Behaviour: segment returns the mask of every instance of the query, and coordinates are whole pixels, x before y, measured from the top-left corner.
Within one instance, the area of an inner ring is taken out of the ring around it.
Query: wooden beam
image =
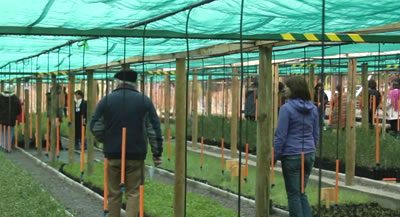
[[[311,98],[311,101],[314,101],[314,87],[315,73],[315,69],[314,67],[310,67],[309,72],[310,72],[309,77],[309,83],[308,81]]]
[[[207,116],[211,116],[212,114],[212,77],[213,76],[209,75],[207,81],[207,101],[206,99],[207,103],[207,111],[206,109]]]
[[[383,114],[386,114],[387,112],[387,104],[388,90],[389,92],[388,87],[389,86],[388,84],[389,74],[384,74],[383,78],[384,82],[384,87],[383,98],[380,105],[382,106]],[[382,129],[382,137],[385,138],[386,136],[386,129],[385,125],[386,121],[386,115],[383,115],[382,124],[381,131]]]
[[[97,87],[94,82],[93,77],[93,71],[88,69],[87,74],[87,123],[91,123],[92,116],[94,112],[96,101],[96,92],[95,88],[97,88]],[[87,148],[87,169],[88,175],[89,175],[93,174],[94,170],[94,138],[91,132],[89,127],[86,128]]]
[[[198,139],[198,104],[198,86],[197,75],[193,75],[192,86],[192,148],[196,147],[196,146]]]
[[[26,151],[27,149],[28,151],[30,142],[29,127],[30,123],[29,112],[29,108],[30,102],[29,104],[30,99],[28,82],[27,82],[23,85],[25,85],[24,90],[24,115],[25,118],[24,123],[24,145]]]
[[[164,128],[165,126],[164,134],[164,138],[167,138],[171,136],[170,133],[171,133],[170,122],[170,113],[171,95],[170,78],[169,74],[168,76],[165,76],[164,85],[165,90],[164,92],[165,96],[164,96],[165,98],[164,103],[165,101],[164,119]]]
[[[175,177],[174,200],[174,217],[180,217],[184,216],[185,205],[185,169],[186,165],[185,158],[185,152],[186,140],[185,136],[186,122],[186,95],[184,90],[186,90],[186,74],[185,59],[181,58],[176,60],[177,71],[176,76],[176,85],[175,98],[180,100],[175,100],[176,116],[176,137],[175,160]]]
[[[272,121],[273,113],[273,104],[271,100],[273,96],[273,84],[272,61],[272,47],[259,47],[260,55],[260,71],[258,91],[259,96],[258,99],[257,136],[257,154],[256,193],[256,217],[269,217],[269,203],[270,187],[269,167],[271,156],[271,152],[273,137],[272,129],[273,129]]]
[[[355,98],[356,78],[357,64],[356,59],[349,59],[348,77],[347,86],[348,86],[346,110],[346,161],[345,165],[346,169],[345,168],[346,173],[345,184],[348,185],[354,185],[355,168],[356,146],[356,135],[355,128],[356,130],[355,121]]]
[[[369,64],[365,63],[363,64],[362,65],[362,89],[363,87],[362,94],[362,118],[362,127],[365,132],[367,132],[369,128],[368,117],[369,104],[368,93],[368,65]]]
[[[42,117],[42,78],[38,78],[40,77],[36,78],[36,124],[36,140],[38,144],[36,144],[39,158],[43,157],[42,156],[42,133],[41,129]]]
[[[69,126],[68,129],[69,133],[68,152],[68,161],[71,165],[74,161],[74,151],[76,139],[75,136],[75,108],[74,96],[75,84],[75,77],[74,75],[70,75],[68,79],[69,83],[68,84],[68,95],[69,93],[68,102],[68,122]]]
[[[238,157],[237,150],[238,130],[239,102],[239,81],[237,76],[233,76],[232,81],[232,87],[231,110],[232,108],[231,117],[231,158],[234,159]],[[233,73],[237,74],[237,68],[233,68]]]
[[[56,129],[57,125],[56,121],[56,117],[58,106],[58,99],[56,87],[57,85],[56,76],[52,75],[51,78],[50,99],[50,129],[49,127],[50,133],[50,152],[49,159],[50,157],[50,162],[54,162],[56,160],[56,156],[57,134]]]

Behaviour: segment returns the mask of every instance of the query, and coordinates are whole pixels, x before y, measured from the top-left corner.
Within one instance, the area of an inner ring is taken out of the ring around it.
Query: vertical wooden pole
[[[273,107],[272,100],[267,100],[272,98],[273,90],[272,55],[272,47],[259,47],[259,55],[260,63],[259,86],[258,90],[259,98],[258,105],[259,107],[257,127],[257,157],[256,190],[256,217],[264,217],[269,216],[269,205],[270,185],[269,166],[271,154],[271,149],[273,138],[272,128],[273,128],[272,122],[273,114],[272,116]]]
[[[176,60],[176,85],[175,98],[180,100],[175,100],[176,116],[176,131],[175,168],[175,172],[174,205],[174,217],[180,217],[184,216],[184,211],[185,203],[184,205],[185,185],[185,164],[186,166],[185,157],[185,139],[186,117],[186,96],[185,92],[186,88],[186,79],[185,58],[181,58]]]
[[[90,123],[93,115],[96,101],[96,93],[95,88],[98,88],[94,85],[94,81],[93,76],[94,72],[92,70],[88,70],[87,72],[86,70],[87,76],[87,123]],[[87,171],[89,175],[93,174],[94,170],[94,138],[90,131],[89,127],[86,128],[87,148],[87,165],[88,163]]]
[[[315,72],[315,68],[312,66],[311,68],[310,66],[309,82],[309,88],[311,97],[311,101],[314,101],[314,88]]]
[[[38,147],[37,151],[40,159],[42,156],[42,133],[41,129],[42,117],[42,78],[38,77],[36,79],[36,95],[37,93],[36,102],[36,121],[37,125],[36,126],[36,139],[37,143],[36,146]]]
[[[165,82],[164,80],[165,86],[164,85],[165,91],[164,90],[165,95],[165,100],[164,121],[164,126],[165,128],[164,133],[164,137],[168,139],[168,131],[170,131],[170,110],[171,98],[170,79],[170,75],[166,75],[168,76],[165,76]]]
[[[278,115],[279,97],[278,93],[279,89],[279,68],[278,64],[274,64],[273,67],[273,74],[274,78],[273,89],[273,100],[274,98],[273,105],[273,124],[274,122],[273,128],[273,132],[274,132],[277,126]]]
[[[239,83],[237,69],[235,68],[233,69],[232,84],[232,105],[231,126],[231,158],[233,159],[238,157],[237,150],[238,129],[238,125],[239,107],[238,108],[239,100]]]
[[[198,113],[197,109],[198,109],[197,103],[198,99],[198,84],[197,79],[196,68],[193,75],[192,88],[192,146],[193,148],[196,146],[198,137]]]
[[[368,98],[368,65],[367,63],[363,63],[362,66],[362,105],[363,105],[361,109],[362,109],[362,129],[365,131],[367,131],[369,127],[368,118],[369,101]]]
[[[0,84],[0,86],[1,84],[0,89],[1,87],[0,92],[3,92],[5,84],[5,81],[3,80],[1,80]]]
[[[69,86],[68,91],[70,95],[68,104],[69,122],[70,123],[68,129],[69,129],[69,133],[68,152],[68,161],[70,164],[74,162],[74,149],[76,140],[75,139],[76,135],[75,134],[75,105],[74,100],[75,80],[75,76],[73,75],[69,75],[68,80],[69,84],[67,85]]]
[[[210,116],[212,113],[212,76],[210,75],[208,75],[207,84],[207,109],[206,113],[207,111],[207,116]]]
[[[16,91],[17,96],[21,101],[21,80],[19,77],[16,81],[16,85],[17,83],[16,88],[17,88]]]
[[[27,80],[24,85],[25,85],[24,90],[25,94],[24,95],[24,111],[25,115],[24,128],[24,146],[27,151],[29,148],[30,141],[29,128],[30,124],[29,113],[29,107],[30,103],[29,102],[30,98],[29,91],[29,84]]]
[[[228,113],[229,102],[228,98],[229,100],[229,89],[228,80],[226,77],[224,80],[224,94],[223,92],[225,101],[224,104],[225,104],[224,107],[224,111],[223,116],[226,117],[227,117]]]
[[[350,59],[348,67],[348,83],[347,81],[348,86],[347,101],[346,108],[347,106],[346,115],[346,170],[345,168],[346,173],[346,177],[345,184],[348,185],[353,185],[355,173],[355,163],[356,149],[355,120],[355,98],[356,76],[357,64],[356,59]]]
[[[56,80],[56,76],[52,74],[51,79],[50,99],[51,106],[50,109],[50,128],[49,126],[50,134],[50,154],[49,159],[50,157],[50,162],[54,162],[56,158],[56,146],[57,142],[56,140],[57,134],[56,129],[57,125],[56,121],[56,117],[58,105],[57,89],[56,86],[57,85]]]
[[[385,138],[386,134],[386,120],[387,104],[386,105],[388,94],[388,80],[389,76],[388,74],[384,74],[384,78],[383,76],[384,82],[384,88],[383,99],[381,100],[381,104],[383,112],[382,127],[381,126],[382,132],[382,137]]]
[[[153,76],[151,76],[149,80],[149,86],[148,84],[149,88],[149,95],[151,100],[154,101],[155,101],[153,91]]]

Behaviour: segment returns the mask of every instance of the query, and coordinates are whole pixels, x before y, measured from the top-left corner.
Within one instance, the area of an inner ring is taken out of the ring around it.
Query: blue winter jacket
[[[299,99],[290,99],[280,108],[277,130],[276,128],[274,139],[274,149],[275,159],[280,160],[282,156],[301,154],[302,150],[305,154],[314,152],[319,138],[319,120],[317,107],[310,101],[306,101]]]

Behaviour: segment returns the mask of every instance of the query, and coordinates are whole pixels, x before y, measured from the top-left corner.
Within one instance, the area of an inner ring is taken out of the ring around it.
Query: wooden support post
[[[1,80],[0,85],[1,85],[0,88],[0,92],[3,92],[5,84],[5,81],[3,80]]]
[[[57,91],[56,84],[57,86],[56,80],[56,76],[52,74],[51,78],[50,99],[50,104],[51,102],[50,109],[50,128],[49,126],[50,134],[50,154],[49,156],[50,162],[54,162],[56,159],[56,148],[57,140],[56,142],[57,135],[56,128],[57,126],[56,117],[58,106],[58,100]]]
[[[369,129],[368,116],[369,105],[368,92],[368,65],[367,63],[363,63],[362,66],[362,105],[363,105],[361,109],[362,109],[362,128],[365,132]]]
[[[309,82],[309,88],[311,97],[311,101],[314,101],[314,87],[315,73],[315,69],[314,67],[310,67]]]
[[[176,60],[176,85],[175,98],[180,100],[175,100],[176,116],[176,133],[175,166],[175,170],[174,205],[174,217],[180,217],[184,216],[185,202],[184,204],[185,186],[185,150],[186,140],[185,136],[186,120],[186,96],[185,92],[186,88],[186,78],[185,59],[181,58]]]
[[[36,79],[36,123],[36,139],[37,143],[36,146],[38,147],[37,151],[40,159],[42,156],[42,133],[41,129],[42,117],[42,78],[38,77]]]
[[[353,185],[355,173],[355,167],[356,145],[356,141],[355,143],[356,138],[355,113],[355,98],[356,76],[357,64],[356,59],[350,59],[348,67],[348,78],[347,85],[348,89],[346,107],[346,150],[346,178],[345,185]]]
[[[273,105],[273,123],[274,123],[273,127],[273,131],[274,133],[277,126],[278,116],[279,98],[279,93],[278,95],[279,89],[279,68],[278,64],[274,64],[273,67],[273,74],[274,78],[273,89],[273,100],[274,98]]]
[[[151,76],[149,80],[149,86],[148,84],[149,88],[149,95],[151,100],[154,101],[155,101],[153,91],[153,76]]]
[[[233,159],[238,157],[237,150],[238,129],[239,103],[239,81],[237,75],[237,69],[233,68],[232,86],[232,103],[231,126],[231,158]]]
[[[25,115],[24,126],[24,146],[25,150],[28,150],[29,148],[30,141],[29,128],[30,124],[29,113],[29,108],[30,102],[29,104],[30,99],[29,90],[29,84],[27,80],[24,85],[25,85],[24,90],[24,111]]]
[[[85,89],[86,89],[85,86],[85,81],[83,78],[80,83],[80,89],[84,94],[85,95],[87,96],[87,93]]]
[[[212,76],[210,75],[208,75],[207,84],[207,111],[206,109],[207,116],[210,116],[212,113]]]
[[[224,91],[223,89],[224,93],[223,92],[224,96],[224,100],[225,98],[224,105],[224,111],[223,116],[226,117],[227,117],[228,113],[229,97],[229,89],[228,80],[226,77],[224,80]]]
[[[165,95],[165,100],[164,121],[164,129],[165,127],[164,134],[164,138],[167,138],[171,135],[168,135],[168,131],[170,134],[170,112],[171,96],[170,79],[170,75],[166,75],[168,76],[165,76],[165,82],[164,80],[165,86],[164,85],[165,91],[164,90]]]
[[[93,76],[94,72],[92,70],[88,70],[87,72],[86,70],[87,76],[87,123],[90,123],[94,112],[96,100],[96,92],[95,88],[97,88],[94,82]],[[88,175],[89,175],[93,174],[94,170],[94,138],[91,132],[89,127],[86,128],[87,148],[87,171]]]
[[[273,91],[272,54],[272,46],[258,48],[260,52],[259,55],[260,65],[258,93],[259,95],[258,108],[257,137],[257,155],[256,192],[256,217],[264,217],[269,216],[269,206],[270,184],[269,167],[273,137],[272,113],[273,109],[273,105],[271,100]]]
[[[192,146],[193,148],[196,147],[198,136],[198,113],[197,109],[198,109],[197,103],[198,99],[198,89],[197,74],[195,74],[193,75],[192,86]],[[196,70],[193,72],[196,73]]]
[[[382,132],[382,138],[385,138],[386,134],[386,120],[387,104],[386,105],[388,94],[388,80],[389,76],[388,74],[384,74],[383,80],[384,84],[383,100],[382,98],[381,103],[381,104],[383,112],[382,127],[381,126]]]
[[[76,138],[75,131],[75,105],[74,100],[75,80],[75,76],[73,75],[69,75],[68,80],[69,84],[68,85],[69,89],[68,91],[70,95],[68,99],[68,103],[69,125],[68,130],[69,128],[69,133],[68,152],[68,161],[71,165],[74,161],[74,155],[75,141],[76,143],[75,136]]]
[[[17,97],[21,100],[21,80],[22,79],[18,78],[16,80],[16,93]]]

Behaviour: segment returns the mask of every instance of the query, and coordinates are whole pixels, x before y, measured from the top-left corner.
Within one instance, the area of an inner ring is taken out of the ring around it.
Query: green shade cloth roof
[[[27,27],[47,27],[68,28],[86,30],[98,28],[109,29],[131,26],[158,16],[176,11],[202,1],[187,0],[45,0],[16,0],[0,2],[0,29],[12,26]],[[72,69],[100,64],[104,64],[107,58],[106,39],[100,38],[87,41],[85,45],[81,42],[71,44],[70,51],[68,46],[37,57],[16,63],[14,61],[31,56],[73,40],[85,39],[84,37],[38,36],[25,36],[4,35],[0,37],[0,67],[3,66],[0,73],[9,71],[22,72],[42,72]],[[321,0],[275,0],[271,1],[257,0],[246,0],[244,6],[243,33],[248,35],[270,33],[321,33]],[[368,1],[362,0],[338,0],[326,2],[326,32],[345,32],[400,22],[400,15],[397,11],[400,7],[400,1],[396,0]],[[240,9],[241,0],[219,0],[194,8],[190,13],[187,32],[209,34],[239,33]],[[149,56],[186,51],[186,41],[182,39],[145,39],[145,55]],[[164,30],[185,33],[188,10],[148,24],[146,29],[153,30]],[[108,62],[124,59],[124,38],[109,38]],[[126,57],[138,57],[142,55],[143,49],[143,38],[128,38],[126,46]],[[378,44],[350,44],[341,46],[341,53],[378,52]],[[189,40],[190,50],[234,42],[225,40]],[[304,49],[300,49],[275,52],[274,59],[304,58]],[[321,56],[321,47],[309,47],[305,49],[307,58]],[[381,44],[381,51],[400,50],[400,44]],[[240,56],[236,54],[226,56],[225,63],[229,64],[240,62]],[[222,64],[222,57],[205,59],[205,65],[215,65]],[[326,48],[326,55],[334,55],[339,53],[337,46]],[[258,53],[243,54],[245,59],[254,60],[258,59]],[[193,61],[190,66],[199,67],[204,64],[200,61]],[[133,68],[142,69],[141,64],[134,64]],[[399,31],[381,34],[395,34],[400,35]],[[155,65],[150,65],[145,67],[151,69]],[[299,45],[289,45],[285,47],[295,47]],[[82,51],[86,48],[84,58]],[[11,78],[15,75],[8,75],[7,78]],[[144,26],[138,26],[139,30]],[[0,75],[0,79],[6,78]]]

